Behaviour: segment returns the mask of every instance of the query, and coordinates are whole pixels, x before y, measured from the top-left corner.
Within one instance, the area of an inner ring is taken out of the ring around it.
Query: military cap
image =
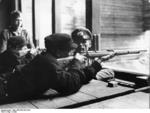
[[[73,43],[73,41],[70,35],[69,35],[65,33],[57,33],[55,34],[50,35],[46,37],[45,38],[45,46],[47,50],[56,49],[63,50],[67,50],[76,49],[77,48],[77,44]]]
[[[76,28],[71,34],[73,41],[77,43],[84,43],[86,39],[87,40],[92,40],[92,34],[89,29],[82,27],[78,27],[80,28]]]

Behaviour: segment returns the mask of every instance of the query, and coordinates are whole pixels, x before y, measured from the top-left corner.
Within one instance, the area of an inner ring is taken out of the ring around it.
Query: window
[[[85,21],[86,15],[86,1],[84,0],[42,0],[21,0],[21,9],[23,13],[24,19],[24,26],[29,32],[33,38],[35,44],[41,48],[44,48],[44,40],[45,36],[52,34],[52,30],[54,32],[61,33],[59,32],[67,33],[71,33],[73,29],[79,26],[86,26],[86,19]]]
[[[86,15],[85,10],[86,10],[85,5],[86,7],[85,2],[85,0],[56,0],[56,5],[57,3],[56,8],[56,32],[60,32],[71,33],[73,29],[79,26],[84,26],[84,28],[86,23],[85,20]]]
[[[33,35],[33,31],[32,18],[33,18],[32,13],[32,0],[22,0],[21,5],[22,3],[21,7],[22,5],[22,9],[21,9],[23,13],[23,21],[24,25],[23,23],[24,29],[25,27],[30,34],[32,38],[33,37],[32,33]]]
[[[45,36],[52,34],[52,0],[35,0],[35,32],[36,36],[35,34],[37,41],[38,39],[38,44],[40,48],[44,48],[45,47],[44,44],[44,40]]]
[[[21,1],[22,7],[21,7],[24,17],[24,25],[25,27],[29,32],[33,38],[35,43],[37,43],[35,44],[41,48],[44,48],[45,47],[44,44],[44,40],[45,36],[50,35],[52,32],[52,0],[23,0]]]

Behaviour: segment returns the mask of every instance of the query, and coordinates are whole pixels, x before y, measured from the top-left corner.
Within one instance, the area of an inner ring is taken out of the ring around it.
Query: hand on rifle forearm
[[[74,58],[78,60],[82,63],[84,63],[87,58],[84,56],[78,53],[77,53]]]
[[[96,61],[101,64],[102,60],[100,58],[96,57],[95,59],[94,57],[94,61]]]

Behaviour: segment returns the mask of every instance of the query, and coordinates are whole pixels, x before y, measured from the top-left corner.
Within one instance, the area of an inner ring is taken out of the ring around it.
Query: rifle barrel
[[[106,52],[108,51],[104,52],[100,51],[94,52],[90,52],[88,53],[88,57],[101,57],[109,55],[112,57],[112,56],[119,55],[132,54],[137,54],[141,52],[146,52],[146,50],[116,50],[112,52]]]

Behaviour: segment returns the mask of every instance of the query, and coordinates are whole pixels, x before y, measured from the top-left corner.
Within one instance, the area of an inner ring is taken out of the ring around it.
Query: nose
[[[22,24],[22,20],[16,20],[16,24],[17,26],[21,26]]]

